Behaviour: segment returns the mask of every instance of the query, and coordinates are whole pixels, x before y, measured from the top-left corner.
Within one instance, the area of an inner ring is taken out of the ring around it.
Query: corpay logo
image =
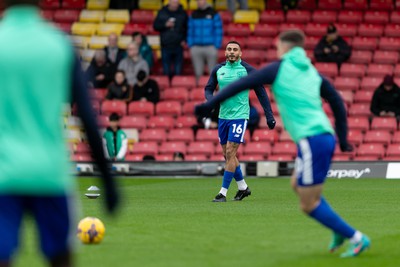
[[[346,170],[330,170],[329,169],[327,177],[340,178],[352,178],[359,179],[364,174],[369,173],[371,172],[370,168],[367,168],[363,170],[350,169]]]

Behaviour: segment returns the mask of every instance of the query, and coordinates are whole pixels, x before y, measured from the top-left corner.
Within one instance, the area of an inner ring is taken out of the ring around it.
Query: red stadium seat
[[[190,128],[182,128],[178,129],[171,129],[169,133],[168,132],[167,140],[170,141],[182,141],[188,143],[194,141],[194,137],[193,130]]]
[[[276,10],[280,10],[282,9],[281,2],[280,0],[268,0],[270,1],[266,1],[266,8],[269,9]]]
[[[398,51],[400,47],[400,38],[386,37],[381,37],[379,40],[379,49],[381,50],[385,50]]]
[[[196,86],[203,88],[207,85],[210,77],[208,76],[201,76],[198,82],[198,85]]]
[[[250,36],[246,39],[245,44],[245,46],[249,49],[259,50],[263,50],[268,48],[272,46],[273,42],[273,40],[271,37],[257,36]],[[244,56],[247,60],[247,54],[248,50],[246,50]]]
[[[271,154],[271,146],[269,142],[251,142],[253,143],[249,143],[244,146],[244,154],[246,155],[250,154],[253,155],[259,154],[257,155],[262,155],[265,157]]]
[[[281,154],[285,154],[295,156],[297,153],[297,147],[295,143],[291,142],[277,142],[279,143],[275,143],[272,150],[272,154],[274,155]]]
[[[359,78],[364,76],[366,68],[365,65],[361,64],[343,63],[340,70],[340,76],[345,77],[354,77]]]
[[[131,23],[137,23],[152,24],[155,18],[153,11],[147,10],[133,10],[131,16]]]
[[[58,9],[60,6],[60,1],[58,0],[41,0],[39,3],[39,7],[42,9]]]
[[[102,103],[101,108],[101,110],[102,114],[106,115],[110,115],[112,113],[116,113],[120,115],[126,115],[127,111],[127,106],[125,102],[117,100],[106,100]]]
[[[189,92],[187,88],[183,87],[175,87],[171,88],[167,88],[163,93],[163,100],[171,101],[175,101],[184,102],[188,100],[189,96]]]
[[[131,161],[136,162],[141,161],[139,162],[143,161],[143,157],[146,155],[140,154],[129,154],[125,156],[125,161],[129,161],[127,162]]]
[[[336,77],[335,81],[334,82],[334,87],[335,85],[336,89],[346,91],[356,91],[359,89],[360,85],[360,81],[358,78],[344,77]]]
[[[390,143],[391,139],[391,135],[389,132],[382,130],[371,130],[367,132],[366,133],[364,137],[364,143],[378,143],[382,144],[387,145]]]
[[[240,157],[240,161],[247,162],[263,161],[266,158],[262,155],[258,154],[248,154],[246,155],[241,155]]]
[[[63,0],[62,3],[62,8],[65,9],[84,9],[86,7],[86,3],[85,0]]]
[[[305,28],[305,32],[307,35],[306,40],[306,44],[305,48],[308,49],[314,49],[316,44],[318,43],[321,38],[321,37],[325,35],[327,30],[327,24],[313,23],[308,23]],[[309,39],[311,38],[316,39],[313,47],[307,45],[307,42],[311,41]],[[314,37],[314,36],[318,36],[319,37]]]
[[[367,91],[374,91],[381,84],[383,79],[380,77],[363,77],[361,81],[361,86],[360,90]]]
[[[387,156],[394,157],[398,157],[398,160],[400,160],[400,144],[390,144],[387,149],[386,154]]]
[[[394,9],[393,2],[392,0],[370,0],[370,9],[375,10],[377,10],[390,11]]]
[[[335,25],[337,29],[339,34],[343,37],[351,37],[356,36],[357,32],[357,25],[355,24],[342,23],[338,23]]]
[[[397,64],[395,67],[394,72],[395,76],[400,76],[400,64]]]
[[[54,23],[54,25],[62,31],[68,34],[72,33],[71,32],[72,23]]]
[[[128,113],[131,115],[139,115],[146,116],[150,117],[150,116],[154,115],[154,109],[155,111],[154,105],[152,102],[146,101],[134,101],[130,103],[128,107]]]
[[[278,25],[262,24],[256,24],[254,27],[254,32],[253,32],[255,36],[259,36],[276,37],[278,33]]]
[[[278,140],[278,136],[277,132],[273,130],[261,129],[257,129],[253,132],[252,139],[250,140],[257,142],[268,142],[273,143],[277,141]]]
[[[335,148],[334,155],[340,156],[345,155],[350,156],[348,157],[352,158],[356,155],[356,151],[348,152],[342,152],[339,145],[338,144]]]
[[[223,155],[221,154],[213,154],[215,155],[211,155],[209,159],[211,161],[216,161],[225,162],[225,159]]]
[[[158,129],[144,129],[140,134],[140,141],[143,142],[143,141],[146,142],[154,141],[155,142],[160,143],[166,140],[167,138],[166,130],[157,128]]]
[[[135,128],[141,130],[146,128],[147,126],[147,118],[143,116],[123,116],[120,121],[120,127],[123,128]]]
[[[177,101],[161,101],[156,104],[156,114],[159,115],[169,115],[174,116],[176,117],[181,115],[182,114],[182,110],[181,103]]]
[[[174,76],[171,82],[171,87],[184,87],[189,89],[193,87],[195,87],[196,82],[194,76]]]
[[[395,64],[398,62],[399,58],[399,53],[394,51],[375,51],[373,59],[374,63],[383,64]]]
[[[98,115],[97,117],[97,121],[100,128],[107,128],[109,125],[109,117],[104,115]]]
[[[189,154],[193,154],[209,156],[212,154],[214,154],[215,147],[213,142],[205,142],[197,141],[195,142],[191,142],[188,147],[187,149],[187,153]]]
[[[218,143],[218,130],[216,129],[199,129],[197,132],[196,137],[196,141],[208,141],[216,143]]]
[[[205,101],[205,93],[204,88],[194,88],[190,91],[189,96],[189,100],[192,101]]]
[[[361,64],[367,64],[371,63],[372,59],[373,53],[372,51],[360,50],[353,50],[351,54],[351,56],[348,62],[350,63]]]
[[[364,37],[381,37],[383,33],[383,29],[384,29],[383,25],[371,24],[360,24],[358,30],[358,35]]]
[[[318,8],[324,10],[340,10],[342,8],[342,4],[340,0],[322,0],[318,1]]]
[[[53,21],[54,19],[54,13],[58,11],[48,10],[40,10],[40,15],[45,19],[49,21]]]
[[[106,95],[107,95],[107,89],[92,89],[94,90],[90,90],[90,97],[95,100],[100,101],[104,100]]]
[[[361,22],[363,18],[363,14],[361,11],[345,10],[341,10],[338,15],[338,22],[341,23],[356,23],[356,24]]]
[[[315,63],[315,67],[320,73],[329,77],[334,78],[338,75],[338,71],[337,64],[335,63],[329,63],[317,62],[319,63]]]
[[[369,104],[361,103],[356,103],[351,105],[348,112],[349,112],[349,115],[354,116],[365,116],[367,117],[371,115],[370,109],[370,105]]]
[[[368,4],[367,0],[348,0],[344,1],[344,9],[347,10],[366,10],[368,8]]]
[[[76,10],[63,10],[59,9],[55,11],[54,16],[54,20],[55,22],[64,23],[72,23],[78,21],[79,21],[79,17],[80,11]]]
[[[77,143],[76,146],[75,153],[78,154],[86,154],[90,155],[91,154],[91,150],[89,145],[88,143],[84,143],[80,142],[82,143]]]
[[[400,131],[395,131],[397,132],[394,132],[392,139],[392,143],[400,143]]]
[[[315,0],[303,0],[299,1],[298,5],[298,9],[305,10],[310,10],[312,11],[317,9],[317,5]]]
[[[374,155],[371,155],[367,156],[358,156],[354,157],[353,161],[354,160],[355,161],[375,161],[379,160],[379,156]]]
[[[397,130],[397,122],[396,118],[386,117],[374,117],[371,124],[371,129],[376,130],[385,130],[393,132]]]
[[[269,49],[266,53],[265,57],[266,57],[267,62],[269,62],[273,61],[278,60],[276,49]]]
[[[383,78],[384,76],[389,74],[389,75],[393,74],[394,69],[393,66],[394,65],[384,64],[370,64],[367,69],[367,73],[366,71],[367,76],[381,77]]]
[[[386,156],[381,160],[388,161],[400,161],[400,157],[398,156]]]
[[[225,26],[226,32],[226,34],[232,36],[243,36],[245,37],[250,35],[251,33],[250,29],[248,24],[236,24],[230,23],[232,24],[228,24],[226,28]]]
[[[124,35],[130,35],[134,32],[139,32],[145,35],[146,35],[150,32],[152,25],[145,24],[129,23],[130,24],[125,24],[123,32]]]
[[[292,140],[292,139],[287,131],[282,131],[280,134],[279,138],[279,142],[291,142]]]
[[[281,23],[279,26],[279,30],[280,32],[288,30],[297,29],[303,30],[304,26],[304,24],[298,23]]]
[[[132,151],[132,154],[153,155],[153,156],[157,154],[158,154],[158,147],[157,142],[139,142],[134,144],[131,153]]]
[[[88,154],[73,154],[75,155],[71,155],[71,160],[75,162],[89,162],[93,161],[92,157]]]
[[[169,79],[168,76],[151,76],[150,78],[156,81],[158,85],[161,90],[166,88],[170,87]]]
[[[282,10],[265,10],[260,14],[260,18],[259,23],[262,24],[264,23],[269,24],[274,24],[283,23],[285,20],[284,14]]]
[[[219,11],[220,16],[222,21],[224,25],[231,23],[232,23],[233,19],[232,13],[229,11]]]
[[[354,96],[354,102],[357,103],[371,103],[372,98],[373,94],[373,91],[367,91],[359,90],[361,91],[357,91]]]
[[[389,16],[388,12],[382,11],[366,11],[364,14],[364,19],[365,23],[382,24],[387,24],[389,21]]]
[[[316,23],[324,24],[335,23],[337,19],[337,13],[336,11],[328,10],[315,10],[312,15],[312,21]]]
[[[176,124],[175,124],[177,128],[189,128],[195,125],[197,125],[197,120],[195,116],[185,115],[186,116],[181,116],[176,119]]]
[[[400,10],[396,10],[395,12],[394,9],[391,13],[390,18],[390,22],[393,24],[400,24]]]
[[[351,91],[338,91],[338,92],[341,96],[343,100],[346,104],[351,105],[353,103],[354,95],[353,97],[353,92]]]
[[[177,141],[179,142],[164,142],[160,145],[159,149],[159,153],[162,154],[172,154],[176,152],[180,152],[184,154],[186,154],[187,147],[185,143],[186,142],[181,142]]]
[[[363,142],[363,137],[364,139],[363,132],[360,130],[356,130],[352,129],[348,131],[348,141],[352,144],[358,145]]]
[[[346,161],[346,162],[351,160],[351,156],[349,155],[334,155],[332,159],[334,161]]]
[[[295,156],[292,155],[294,154],[275,154],[277,155],[272,155],[268,156],[268,160],[271,161],[279,161],[277,162],[286,161],[293,161],[295,157]]]
[[[162,116],[158,115],[156,116],[150,117],[148,121],[148,128],[161,128],[168,129],[173,128],[174,124],[174,118],[170,116]]]
[[[357,152],[357,156],[374,156],[380,158],[382,158],[383,157],[385,153],[385,149],[383,144],[369,143],[365,144],[362,144],[358,147]]]
[[[156,161],[173,161],[173,154],[163,154],[159,155],[156,155],[155,157]]]
[[[286,22],[289,23],[306,23],[310,21],[311,17],[311,12],[306,10],[289,10],[286,15]]]
[[[375,50],[377,47],[378,43],[378,39],[374,37],[362,37],[356,36],[358,37],[354,37],[352,45],[358,49],[359,50]]]
[[[185,161],[206,161],[208,160],[206,155],[200,154],[195,154],[191,155],[186,155],[185,157]]]
[[[385,34],[385,36],[390,37],[400,37],[400,26],[397,22],[397,24],[391,23],[393,24],[388,24],[386,25],[384,30]]]
[[[183,115],[194,115],[194,110],[195,106],[205,101],[188,101],[190,102],[185,102],[183,105],[182,109]]]

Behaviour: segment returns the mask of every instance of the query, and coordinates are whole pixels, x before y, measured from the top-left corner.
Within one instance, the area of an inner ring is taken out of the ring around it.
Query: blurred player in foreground
[[[76,103],[89,140],[90,145],[103,180],[108,212],[114,212],[118,203],[118,196],[113,179],[108,170],[96,121],[91,108],[88,91],[82,78],[80,64],[67,37],[40,17],[37,0],[5,0],[7,8],[0,24],[0,143],[1,150],[0,155],[0,267],[12,266],[12,259],[19,246],[21,224],[24,215],[31,214],[36,222],[39,234],[41,250],[49,262],[49,266],[73,266],[71,251],[71,236],[73,228],[70,211],[73,207],[69,204],[75,188],[75,179],[70,176],[71,167],[68,163],[68,155],[64,141],[61,119],[64,102],[69,102],[71,95]]]
[[[221,103],[219,112],[218,133],[220,142],[226,162],[222,185],[220,191],[212,202],[226,202],[226,197],[229,186],[234,177],[238,186],[238,190],[233,200],[240,200],[252,194],[243,177],[239,162],[236,156],[239,145],[243,142],[250,111],[249,100],[249,90],[246,90]],[[230,41],[227,45],[225,50],[226,62],[219,64],[213,69],[208,82],[205,88],[205,99],[210,100],[212,96],[218,85],[222,92],[228,85],[256,70],[252,66],[241,60],[242,53],[241,48],[239,43],[235,41]],[[251,87],[247,87],[247,89],[254,88],[257,96],[264,110],[269,128],[273,129],[276,123],[272,112],[268,96],[261,82]]]
[[[335,116],[337,133],[342,151],[351,151],[352,147],[347,141],[347,122],[345,109],[342,100],[328,80],[319,74],[308,59],[304,50],[304,33],[298,30],[291,30],[280,34],[277,43],[277,50],[279,61],[273,63],[228,86],[208,102],[196,107],[196,114],[206,114],[218,103],[242,91],[260,84],[271,84],[284,125],[294,141],[297,143],[298,151],[296,162],[295,174],[292,179],[292,185],[299,198],[302,211],[320,223],[333,231],[333,238],[329,248],[333,252],[341,246],[346,239],[350,239],[350,247],[340,256],[345,257],[357,256],[371,245],[368,237],[348,224],[333,210],[322,196],[323,184],[325,180],[335,148],[335,142],[334,131],[327,117],[322,108],[321,96],[329,102]]]

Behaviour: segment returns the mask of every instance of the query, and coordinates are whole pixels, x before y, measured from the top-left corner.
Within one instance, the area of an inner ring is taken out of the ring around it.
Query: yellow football
[[[105,227],[103,223],[98,218],[92,217],[86,217],[79,222],[77,229],[77,236],[81,241],[82,243],[87,244],[97,244],[101,242],[103,240],[105,232]]]

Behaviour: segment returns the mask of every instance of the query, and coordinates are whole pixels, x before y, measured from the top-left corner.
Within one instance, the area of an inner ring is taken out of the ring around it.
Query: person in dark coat
[[[332,24],[327,27],[327,35],[322,38],[317,45],[314,50],[314,54],[315,58],[318,62],[333,62],[337,63],[339,69],[341,64],[349,59],[351,55],[351,48],[343,38],[339,35],[335,26]]]
[[[106,57],[104,50],[98,50],[95,52],[95,56],[86,72],[87,79],[91,87],[98,88],[105,88],[109,85],[112,80],[114,68],[112,64]]]
[[[106,96],[106,99],[111,100],[119,100],[127,102],[131,102],[133,95],[132,89],[129,85],[127,81],[125,76],[125,72],[122,70],[118,70],[115,75],[114,80],[108,87],[108,92]]]
[[[113,65],[116,68],[121,60],[127,56],[125,50],[118,47],[118,38],[117,34],[113,33],[111,33],[108,38],[108,46],[105,47],[104,50],[106,54],[106,57]]]
[[[159,87],[156,81],[152,79],[149,78],[147,74],[144,70],[140,70],[137,75],[137,82],[134,86],[133,101],[149,101],[155,104],[159,101],[160,96]]]
[[[174,75],[180,75],[182,71],[183,61],[183,48],[186,38],[188,17],[186,13],[183,9],[178,0],[169,0],[168,5],[164,6],[158,13],[155,19],[153,26],[156,31],[160,32],[163,72],[170,77]],[[174,69],[171,69],[172,65]]]
[[[142,57],[147,63],[149,67],[149,69],[151,69],[154,63],[153,60],[153,52],[151,47],[148,43],[147,38],[146,36],[139,32],[136,32],[132,33],[132,41],[136,43],[137,44],[139,48],[139,52]]]
[[[377,116],[400,117],[400,89],[398,85],[394,81],[392,75],[386,75],[383,80],[382,84],[376,89],[372,98],[370,109],[373,114]]]

